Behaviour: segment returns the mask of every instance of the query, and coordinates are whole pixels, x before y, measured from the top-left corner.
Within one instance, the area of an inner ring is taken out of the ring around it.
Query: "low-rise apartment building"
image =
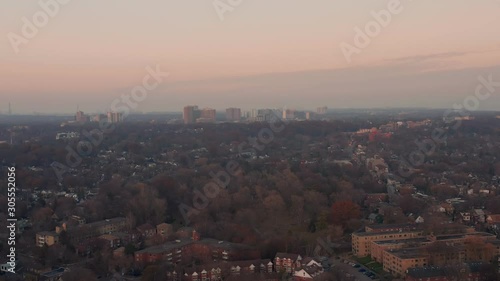
[[[215,240],[216,239],[203,239],[195,240],[191,238],[185,238],[176,241],[168,242],[162,245],[150,247],[136,252],[134,255],[135,262],[142,265],[153,263],[160,261],[167,261],[175,264],[188,263],[195,259],[205,262],[242,260],[249,259],[256,259],[260,258],[260,252],[256,249],[247,245]]]
[[[384,271],[388,272],[398,277],[405,276],[406,272],[409,268],[413,268],[424,267],[429,265],[429,255],[420,248],[411,248],[409,249],[388,250],[384,255],[383,265]]]
[[[377,262],[383,263],[384,255],[386,251],[394,250],[406,248],[411,248],[418,247],[425,244],[430,242],[427,238],[421,237],[423,238],[406,239],[402,240],[393,240],[371,241],[371,258]]]
[[[484,243],[468,244],[468,242],[460,243],[433,242],[425,246],[414,248],[406,248],[394,250],[386,250],[383,255],[383,264],[384,270],[398,277],[404,277],[410,268],[418,268],[430,266],[447,266],[453,264],[457,264],[477,262],[492,262],[494,258],[500,254],[500,240],[486,241]]]
[[[71,226],[67,227],[63,225],[63,229],[60,229],[61,232],[65,227],[71,241],[75,244],[83,241],[88,239],[95,238],[102,235],[125,230],[127,227],[127,218],[117,217],[119,218],[113,218],[86,224],[82,224],[75,226]]]
[[[443,242],[449,245],[460,245],[465,243],[469,239],[474,239],[477,241],[485,241],[483,242],[492,241],[496,241],[496,236],[492,234],[484,232],[476,232],[472,233],[452,234],[440,235],[436,236],[434,235],[430,235],[426,237],[412,239],[394,240],[386,240],[372,241],[370,253],[372,258],[376,261],[382,263],[384,254],[386,251],[407,248],[415,248],[423,246],[430,244],[434,242]]]
[[[371,243],[375,241],[403,240],[410,239],[419,238],[423,237],[422,231],[413,231],[401,232],[368,232],[352,233],[352,250],[354,255],[358,257],[365,257],[371,255]]]
[[[90,239],[99,237],[99,236],[125,230],[127,227],[127,219],[119,217],[86,224],[80,224],[69,226],[65,223],[55,228],[55,231],[44,231],[36,234],[36,245],[42,248],[45,244],[49,246],[59,242],[59,236],[61,232],[66,231],[69,239],[75,245],[83,241]]]

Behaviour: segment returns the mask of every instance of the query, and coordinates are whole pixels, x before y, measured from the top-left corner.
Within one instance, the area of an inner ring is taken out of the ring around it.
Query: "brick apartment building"
[[[260,258],[260,252],[256,249],[247,245],[215,240],[206,238],[202,240],[197,232],[193,230],[193,234],[191,238],[184,238],[157,246],[150,247],[136,252],[134,255],[134,259],[137,264],[145,265],[150,263],[154,263],[160,261],[168,261],[176,264],[189,263],[194,260],[198,260],[206,263],[216,261],[229,261],[255,259]]]
[[[424,236],[422,231],[417,230],[414,224],[404,224],[400,225],[371,225],[366,227],[364,232],[352,233],[352,253],[358,257],[370,256],[375,261],[383,264],[384,271],[399,277],[404,277],[409,269],[416,268],[437,267],[451,264],[459,264],[477,262],[491,262],[495,256],[500,255],[500,241],[493,234],[482,232],[475,232],[472,228],[461,226],[450,225],[450,234]],[[449,280],[439,277],[434,280]],[[419,271],[415,269],[411,272]],[[418,279],[421,281],[426,279]]]
[[[59,232],[63,230],[66,230],[70,239],[74,244],[106,234],[108,234],[125,230],[127,227],[127,218],[117,217],[119,218],[113,218],[86,224],[80,224],[76,226],[69,226],[63,225],[62,228],[56,228],[56,232]]]
[[[36,242],[37,246],[42,247],[45,245],[51,246],[59,241],[59,236],[62,231],[66,231],[71,242],[75,245],[83,241],[99,237],[99,236],[116,232],[125,230],[127,227],[127,222],[126,218],[114,218],[86,224],[79,223],[76,225],[69,225],[64,222],[61,226],[57,226],[54,231],[44,231],[36,234]]]
[[[457,244],[449,243],[444,251],[428,251],[425,246],[416,248],[406,248],[395,250],[389,250],[385,251],[383,261],[384,271],[388,272],[396,276],[402,277],[406,275],[407,270],[411,268],[417,268],[431,266],[444,266],[452,264],[458,264],[476,262],[489,262],[493,261],[494,257],[500,255],[500,241],[495,240],[493,241],[487,241],[483,247],[477,246],[469,247],[465,244]],[[433,246],[431,244],[427,246]]]
[[[422,231],[412,231],[402,232],[396,231],[398,232],[370,232],[352,233],[352,248],[353,254],[359,257],[365,257],[371,255],[371,243],[375,241],[401,240],[419,238],[423,237]]]
[[[445,242],[448,244],[463,244],[467,239],[472,238],[478,239],[482,241],[496,241],[496,236],[492,234],[483,232],[473,232],[475,233],[454,234],[440,235],[436,236],[432,235],[425,237],[410,239],[393,240],[389,240],[371,241],[371,247],[370,252],[372,259],[378,262],[383,263],[384,253],[388,251],[406,248],[413,248],[425,246],[437,241],[441,242]]]

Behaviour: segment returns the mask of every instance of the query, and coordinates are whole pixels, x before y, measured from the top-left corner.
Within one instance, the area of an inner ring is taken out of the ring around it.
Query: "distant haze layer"
[[[24,18],[33,22],[33,16],[43,10],[39,3],[60,3],[55,0],[35,1],[1,1],[0,6],[0,82],[1,112],[6,113],[10,101],[14,113],[68,113],[76,111],[76,106],[86,112],[104,112],[109,108],[111,101],[142,83],[146,66],[159,66],[171,75],[138,106],[137,111],[180,111],[184,105],[191,104],[220,109],[228,107],[254,108],[279,107],[310,109],[325,105],[332,108],[363,107],[450,107],[474,93],[480,76],[492,75],[494,81],[500,81],[500,38],[498,34],[500,1],[475,1],[461,0],[419,1],[401,0],[398,5],[398,12],[387,14],[391,0],[357,1],[244,0],[222,13],[215,8],[213,0],[195,1],[129,1],[109,0],[63,1],[48,19],[30,39],[23,35]],[[385,19],[362,46],[356,43],[360,36],[357,28],[363,32],[380,17]],[[500,86],[494,95],[480,105],[480,109],[500,110]],[[347,60],[343,42],[357,49]],[[13,48],[14,36],[20,36],[25,40]]]

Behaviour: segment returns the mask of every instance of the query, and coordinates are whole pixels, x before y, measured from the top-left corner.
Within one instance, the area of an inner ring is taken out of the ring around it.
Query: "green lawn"
[[[363,257],[361,258],[355,258],[357,262],[358,261],[361,264],[365,265],[373,261],[372,260],[370,257]]]
[[[356,261],[365,266],[376,273],[379,274],[383,273],[383,265],[379,263],[374,261],[369,257],[363,257],[361,258],[356,258]]]
[[[371,262],[373,263],[367,264],[367,267],[371,269],[373,271],[378,274],[382,274],[383,272],[383,265],[379,263],[375,262]]]

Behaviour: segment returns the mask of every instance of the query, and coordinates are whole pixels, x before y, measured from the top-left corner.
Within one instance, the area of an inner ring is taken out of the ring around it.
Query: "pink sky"
[[[500,38],[498,34],[500,1],[443,0],[439,1],[401,1],[402,12],[393,16],[389,25],[383,29],[361,53],[352,57],[352,63],[347,62],[338,46],[343,42],[353,44],[355,26],[362,28],[373,19],[371,12],[386,9],[388,1],[357,1],[245,0],[231,12],[226,13],[224,21],[220,20],[210,0],[196,1],[125,1],[71,0],[26,44],[21,45],[18,55],[14,52],[7,35],[10,31],[21,35],[22,17],[31,18],[40,8],[37,1],[1,1],[0,6],[0,33],[5,35],[0,40],[0,95],[4,106],[9,100],[17,112],[73,112],[76,105],[89,112],[104,110],[115,97],[140,83],[146,66],[158,64],[171,74],[167,82],[138,108],[143,111],[178,110],[184,105],[195,103],[203,107],[283,107],[312,108],[322,105],[333,107],[403,106],[449,107],[453,102],[463,100],[469,86],[472,93],[478,75],[497,74],[500,81]],[[500,109],[500,97],[493,97],[487,109]],[[417,96],[416,89],[435,97],[435,102]],[[394,84],[394,80],[407,81],[404,85]]]

